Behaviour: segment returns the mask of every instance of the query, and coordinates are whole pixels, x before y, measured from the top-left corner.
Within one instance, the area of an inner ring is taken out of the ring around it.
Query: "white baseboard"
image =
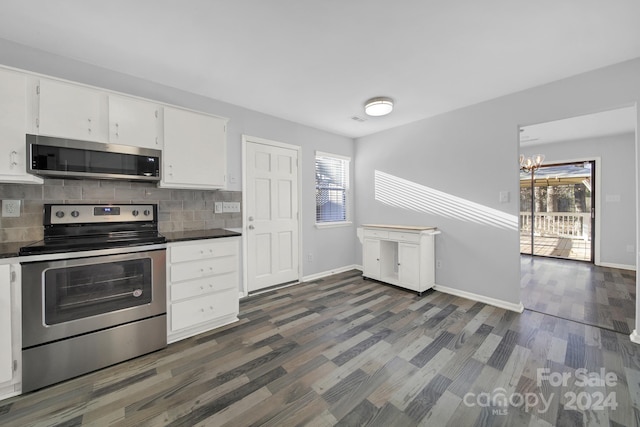
[[[306,282],[320,279],[331,275],[340,273],[355,269],[362,270],[361,266],[355,265],[351,265],[333,269],[323,272],[317,273],[310,275],[302,277],[302,282]]]
[[[635,328],[630,336],[630,340],[635,343],[638,344],[640,344],[640,335],[639,335],[637,330]]]
[[[259,294],[268,292],[288,287],[297,285],[301,283],[320,279],[331,275],[336,274],[355,269],[362,270],[362,268],[356,265],[350,265],[319,273],[311,274],[313,275],[304,276],[300,281],[296,281],[280,285],[277,285],[253,292],[249,294],[245,294],[245,292],[241,291],[239,293],[239,298],[242,299],[249,296],[254,296]]]
[[[435,284],[434,290],[445,293],[488,304],[500,308],[520,313],[524,312],[524,307],[521,302],[516,304],[473,293]]]
[[[602,263],[602,262],[598,264],[599,266],[612,268],[628,270],[636,271],[636,266],[632,265],[619,264],[613,263]]]

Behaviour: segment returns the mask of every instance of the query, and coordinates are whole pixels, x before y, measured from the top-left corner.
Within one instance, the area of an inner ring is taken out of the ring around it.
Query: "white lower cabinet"
[[[441,233],[433,227],[419,227],[384,225],[366,225],[362,227],[361,238],[363,245],[363,277],[374,279],[422,293],[435,285],[435,235]]]
[[[240,281],[239,268],[239,236],[222,238],[169,243],[167,272],[168,284],[168,339],[169,343],[210,330],[237,320],[239,309],[239,285]]]
[[[20,283],[20,264],[0,264],[0,399],[16,395],[21,392],[21,306]]]
[[[366,276],[370,278],[380,280],[380,240],[376,238],[365,238],[363,242],[363,269],[366,273]]]

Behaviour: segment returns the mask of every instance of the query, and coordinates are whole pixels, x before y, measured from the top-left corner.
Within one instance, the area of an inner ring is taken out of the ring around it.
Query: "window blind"
[[[340,157],[333,157],[329,155],[321,155],[317,154],[315,162],[316,178],[316,223],[335,222],[342,222],[347,221],[347,203],[349,163],[349,159]]]

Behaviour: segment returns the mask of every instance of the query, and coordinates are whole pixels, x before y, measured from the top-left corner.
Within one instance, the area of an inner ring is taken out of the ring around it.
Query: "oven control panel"
[[[45,221],[52,225],[63,224],[98,223],[127,222],[141,222],[156,221],[157,207],[153,204],[141,204],[129,205],[125,204],[109,205],[75,205],[69,204],[55,205],[45,205]]]

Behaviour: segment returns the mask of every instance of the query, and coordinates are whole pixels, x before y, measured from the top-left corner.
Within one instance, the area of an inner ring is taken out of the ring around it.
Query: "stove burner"
[[[157,204],[120,205],[63,205],[45,204],[43,222],[44,228],[44,239],[20,248],[19,255],[47,254],[137,246],[165,243],[166,238],[158,233],[157,222]]]

